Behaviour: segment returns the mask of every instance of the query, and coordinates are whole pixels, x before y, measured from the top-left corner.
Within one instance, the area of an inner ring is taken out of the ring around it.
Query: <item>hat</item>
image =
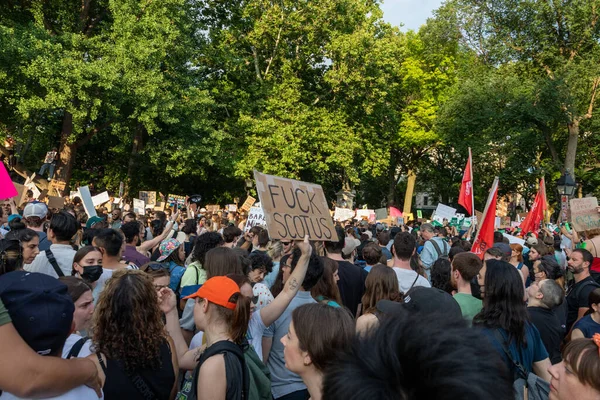
[[[98,216],[94,216],[90,218],[89,218],[86,223],[86,228],[93,228],[94,225],[104,220],[103,219],[103,218]]]
[[[43,203],[39,202],[31,202],[26,205],[23,212],[23,218],[33,217],[44,218],[47,216],[48,210],[47,206]]]
[[[42,355],[53,354],[60,351],[71,331],[74,309],[74,304],[68,293],[67,286],[55,278],[45,274],[22,271],[14,271],[0,276],[0,298],[8,311],[15,328],[24,341],[35,351]]]
[[[9,223],[18,218],[20,219],[22,217],[18,214],[12,214],[10,215],[9,215],[7,219],[8,223]]]
[[[368,236],[368,240],[371,240],[373,236],[372,232],[367,230],[368,231],[363,232],[364,234]]]
[[[200,209],[201,214],[202,213],[206,213],[207,211],[207,209],[203,207]]]
[[[341,251],[346,255],[348,255],[352,253],[361,243],[361,241],[355,238],[346,236],[348,237],[345,238],[345,243],[344,247]]]
[[[159,247],[160,257],[156,260],[159,262],[163,261],[171,255],[181,244],[180,242],[175,239],[166,239],[161,242]]]
[[[529,236],[526,240],[526,245],[531,246],[537,245],[538,243],[538,241],[536,237],[534,236]]]
[[[512,255],[512,251],[511,247],[508,244],[500,242],[498,243],[494,243],[493,247],[496,248],[497,248],[502,251],[502,253],[506,256],[510,256]]]
[[[408,291],[403,303],[394,302],[389,300],[382,300],[377,303],[377,309],[385,314],[393,314],[398,312],[402,309],[411,312],[416,312],[426,314],[442,313],[453,316],[458,319],[462,319],[462,313],[460,307],[451,295],[440,289],[436,288],[428,288],[417,286]]]
[[[204,298],[210,302],[232,310],[236,307],[235,303],[229,301],[233,295],[240,292],[238,285],[231,279],[224,276],[216,276],[209,279],[199,288],[197,292],[183,299],[198,298]]]

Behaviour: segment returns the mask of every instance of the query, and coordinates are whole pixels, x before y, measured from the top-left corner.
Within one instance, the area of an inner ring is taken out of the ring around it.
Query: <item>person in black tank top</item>
[[[156,291],[151,278],[141,270],[117,270],[108,281],[98,301],[94,317],[93,342],[92,350],[96,352],[95,360],[101,367],[106,379],[103,389],[105,399],[152,400],[172,399],[175,395],[178,368],[176,354],[173,343],[166,333]]]
[[[244,342],[250,318],[250,299],[242,295],[237,284],[232,279],[222,276],[216,276],[206,281],[198,291],[186,298],[195,298],[194,319],[197,329],[203,331],[206,339],[207,348],[200,357],[198,364],[194,371],[192,391],[187,396],[188,400],[202,397],[238,400],[248,398],[249,376],[240,345]]]

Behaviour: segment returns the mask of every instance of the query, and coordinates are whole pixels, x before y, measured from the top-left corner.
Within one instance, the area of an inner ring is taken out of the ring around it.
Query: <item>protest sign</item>
[[[250,208],[248,218],[243,232],[248,232],[252,227],[257,226],[261,226],[266,227],[267,225],[264,213],[262,207],[254,206]]]
[[[17,206],[19,206],[24,202],[27,200],[26,197],[26,192],[27,190],[24,185],[12,182],[14,186],[17,191],[17,195],[15,197],[14,195],[14,200]]]
[[[423,218],[422,211],[423,210],[417,210],[417,218]]]
[[[221,209],[220,205],[206,205],[206,208],[207,212],[216,213]]]
[[[571,218],[572,226],[576,231],[581,232],[600,228],[600,214],[598,211],[598,201],[596,197],[586,197],[588,198],[574,199],[570,200],[571,210]]]
[[[355,220],[360,220],[365,219],[370,222],[375,222],[376,220],[375,210],[367,209],[357,209],[356,211],[356,215]]]
[[[237,205],[233,204],[230,204],[225,207],[227,207],[227,211],[230,212],[236,212],[237,210]]]
[[[249,211],[256,201],[256,199],[249,195],[241,207],[241,210],[244,211]]]
[[[145,203],[143,200],[139,199],[133,199],[133,212],[140,215],[144,215],[145,213]]]
[[[179,208],[185,205],[185,196],[176,195],[172,194],[168,194],[167,205],[168,203],[169,207],[174,207],[176,204]]]
[[[505,233],[503,233],[503,236],[507,238],[508,238],[510,244],[518,244],[522,246],[525,246],[525,240],[522,239],[515,236],[510,235]]]
[[[272,239],[301,239],[307,234],[311,240],[338,240],[323,189],[320,185],[293,180],[264,174],[254,171],[257,190],[266,219],[269,234]]]
[[[375,210],[376,220],[383,220],[387,218],[388,217],[388,213],[387,208],[380,208]]]
[[[92,202],[94,206],[94,207],[98,207],[98,206],[107,202],[111,199],[107,191],[106,191],[92,197]]]
[[[18,195],[18,192],[13,183],[5,167],[3,162],[0,162],[0,199],[6,199],[14,197]]]
[[[405,213],[404,216],[405,222],[413,221],[414,220],[414,216],[413,213]]]
[[[354,218],[355,214],[353,210],[345,208],[341,208],[337,207],[336,206],[334,216],[334,220],[339,221],[345,221]]]
[[[93,218],[91,217],[97,216],[94,206],[91,194],[88,186],[79,187],[78,195],[81,199],[88,218]]]
[[[439,203],[436,209],[434,216],[434,220],[438,220],[438,222],[443,222],[444,218],[445,219],[449,221],[454,217],[456,213],[456,209],[446,205]]]
[[[62,209],[64,205],[64,199],[63,197],[53,196],[48,196],[48,204],[47,204],[49,209]]]
[[[144,201],[147,206],[155,207],[156,203],[156,195],[157,195],[156,191],[140,191],[139,194],[139,199]]]
[[[66,182],[58,180],[52,179],[50,182],[50,187],[53,189],[57,189],[61,191],[65,190],[66,186]]]

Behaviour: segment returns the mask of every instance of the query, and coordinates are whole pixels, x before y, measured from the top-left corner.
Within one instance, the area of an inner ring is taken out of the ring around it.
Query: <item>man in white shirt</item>
[[[60,211],[52,217],[47,234],[48,238],[52,244],[48,250],[40,252],[31,264],[26,264],[24,267],[25,271],[42,273],[57,278],[60,276],[71,276],[74,256],[76,252],[70,244],[72,237],[77,233],[78,227],[77,220],[69,213],[64,211]]]
[[[62,349],[66,340],[73,328],[73,316],[75,307],[65,284],[44,274],[16,271],[3,275],[0,281],[0,296],[10,315],[15,328],[24,341],[38,354],[49,357],[61,357]],[[94,400],[99,399],[94,390],[86,386],[80,386],[52,399],[69,400]],[[23,399],[10,393],[4,392],[0,396],[0,400]],[[36,321],[32,325],[31,321]]]
[[[393,269],[397,276],[399,285],[401,292],[406,294],[411,288],[416,286],[431,287],[430,283],[422,276],[416,273],[410,266],[410,260],[416,250],[416,240],[412,235],[407,232],[401,232],[396,234],[392,248],[393,260]]]

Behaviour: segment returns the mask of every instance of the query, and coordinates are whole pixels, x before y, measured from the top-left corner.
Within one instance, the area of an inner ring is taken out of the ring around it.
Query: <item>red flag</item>
[[[394,207],[390,207],[389,213],[390,217],[396,218],[398,217],[402,217],[402,212],[398,209]]]
[[[524,234],[534,231],[538,231],[540,224],[544,218],[544,211],[547,210],[547,205],[545,189],[545,181],[543,176],[540,181],[540,186],[531,209],[525,219],[520,226]]]
[[[498,187],[498,179],[496,176],[489,195],[483,215],[482,221],[478,221],[480,229],[478,230],[477,235],[473,244],[471,251],[482,258],[487,249],[493,246],[494,232],[497,203]]]
[[[461,188],[458,200],[458,204],[462,205],[470,215],[474,215],[473,196],[473,192],[472,161],[471,152],[469,148],[469,157],[464,173],[462,181]]]

